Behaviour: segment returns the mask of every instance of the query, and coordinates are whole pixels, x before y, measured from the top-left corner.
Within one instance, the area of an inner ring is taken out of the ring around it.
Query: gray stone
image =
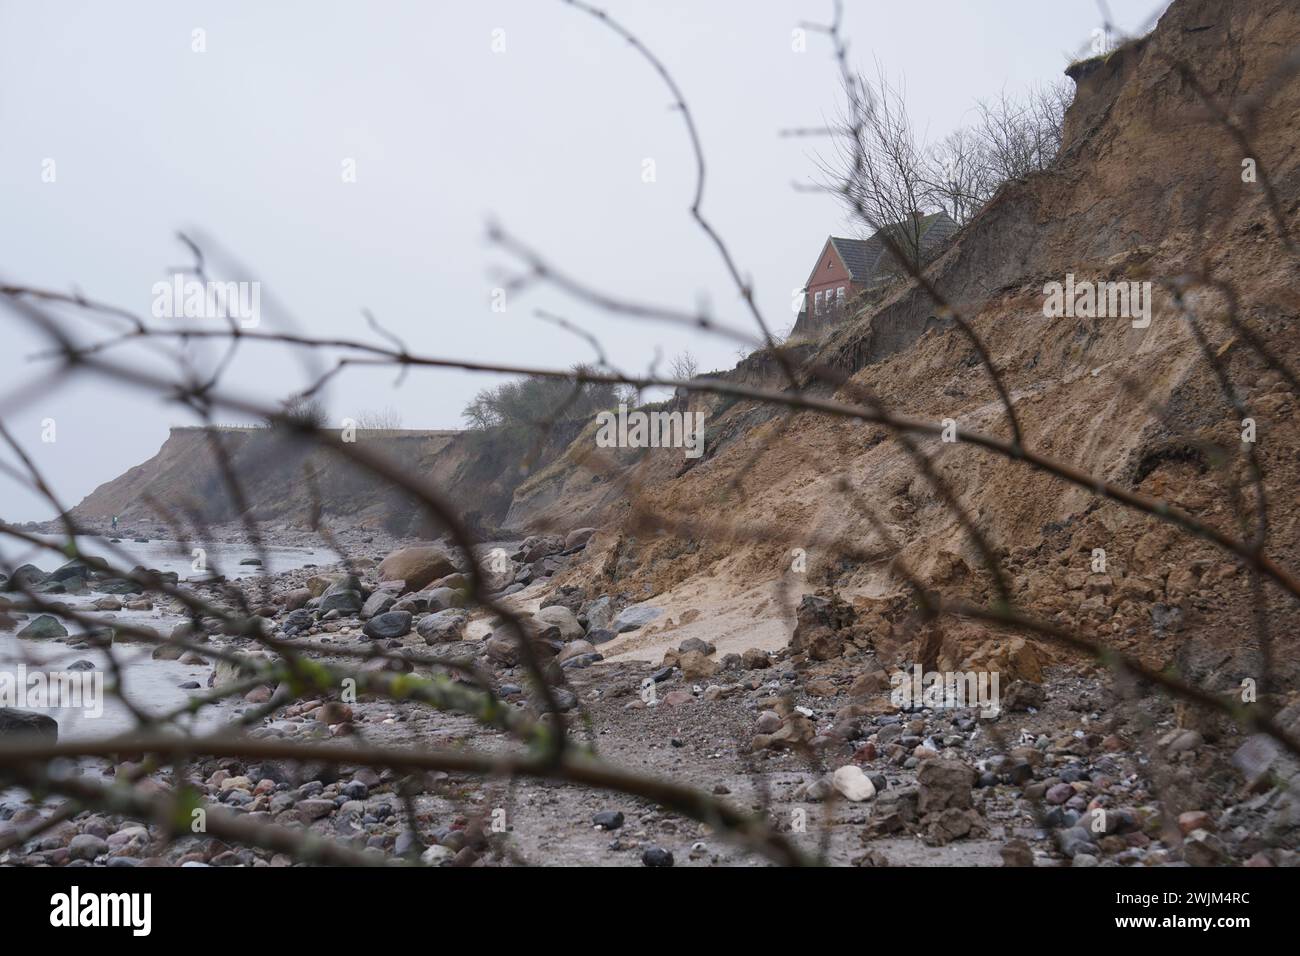
[[[452,861],[456,855],[454,851],[448,847],[439,845],[435,845],[428,848],[422,853],[420,858],[422,863],[428,866],[442,866]]]
[[[374,640],[385,640],[399,638],[411,632],[412,615],[406,611],[390,611],[371,618],[364,626],[363,633],[368,637]]]
[[[58,619],[49,614],[42,614],[17,633],[18,638],[35,639],[49,639],[67,637],[69,632]]]
[[[597,529],[588,527],[589,528],[580,528],[569,532],[564,539],[564,550],[570,550],[579,547],[585,547],[589,540],[595,533]]]
[[[557,656],[557,660],[562,664],[570,659],[581,656],[594,653],[594,647],[588,642],[584,640],[574,640],[564,645]]]
[[[424,617],[417,624],[417,633],[427,644],[446,643],[462,640],[468,620],[468,615],[461,609],[447,609]]]
[[[284,620],[282,627],[283,631],[286,635],[291,636],[311,628],[315,621],[314,615],[310,610],[303,608],[290,612]]]
[[[672,852],[661,847],[655,846],[650,846],[642,853],[642,861],[645,866],[652,867],[672,867],[674,863],[674,858]]]
[[[612,623],[612,629],[619,633],[623,633],[636,630],[651,622],[662,614],[662,609],[645,605],[627,607],[615,617]]]
[[[678,650],[679,654],[684,654],[693,651],[697,652],[706,656],[713,655],[716,650],[714,645],[699,638],[692,637],[685,640],[679,645]]]
[[[578,613],[586,618],[588,630],[606,629],[610,627],[614,614],[613,602],[609,596],[602,596],[582,607]]]
[[[568,608],[561,605],[553,605],[541,608],[534,616],[535,620],[547,625],[552,625],[559,628],[561,639],[567,642],[576,641],[584,637],[584,631],[575,614]]]
[[[73,837],[67,848],[71,859],[91,861],[100,856],[107,854],[110,848],[106,840],[90,834],[82,833]]]
[[[440,611],[452,608],[458,608],[464,605],[464,596],[462,592],[456,589],[443,587],[430,590],[422,593],[428,599],[428,610],[433,611]]]
[[[13,574],[6,582],[6,589],[10,591],[21,591],[24,587],[31,588],[44,582],[47,578],[46,573],[32,564],[24,564],[15,570]]]
[[[365,602],[361,609],[360,616],[364,619],[369,619],[385,613],[393,609],[396,599],[395,595],[389,592],[375,591]]]
[[[0,707],[0,739],[12,740],[17,737],[32,736],[43,738],[50,743],[57,743],[58,731],[58,723],[52,718],[43,714],[7,707]]]
[[[361,609],[363,601],[360,591],[348,589],[333,591],[332,589],[322,596],[317,606],[317,611],[323,615],[331,611],[335,611],[349,615],[358,613]]]
[[[557,535],[548,534],[532,536],[525,539],[520,548],[519,557],[523,563],[530,564],[545,557],[559,553],[565,549],[565,539]]]

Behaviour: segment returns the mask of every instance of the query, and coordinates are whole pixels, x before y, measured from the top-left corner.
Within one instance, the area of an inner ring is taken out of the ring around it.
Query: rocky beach
[[[1293,826],[1294,802],[1268,782],[1290,765],[1263,738],[1239,738],[1218,728],[1188,726],[1158,697],[1125,702],[1087,665],[1050,665],[1023,641],[1006,650],[1000,712],[989,718],[976,707],[898,707],[856,612],[836,599],[805,594],[788,648],[719,654],[709,640],[675,635],[699,614],[673,613],[623,594],[555,584],[554,576],[584,551],[593,529],[485,544],[481,556],[496,567],[491,594],[525,620],[564,711],[583,720],[585,737],[603,758],[707,790],[757,812],[834,863],[866,865],[1032,865],[1291,864],[1296,855],[1273,841]],[[138,762],[86,759],[75,772],[130,780],[157,793],[184,786],[226,812],[320,833],[360,849],[438,864],[742,865],[759,861],[702,824],[642,801],[534,779],[503,787],[475,777],[344,765],[325,776],[278,760],[196,760],[183,781],[167,770],[143,775]],[[377,542],[353,536],[349,564],[314,564],[234,581],[268,635],[313,647],[308,656],[326,663],[357,663],[344,652],[386,653],[362,664],[363,670],[447,676],[437,659],[474,664],[509,707],[537,716],[515,642],[493,615],[469,601],[465,575],[444,543]],[[189,640],[267,661],[252,637],[223,633],[215,619],[190,620],[180,605],[140,596],[89,571],[81,583],[67,573],[73,563],[30,585],[112,627],[119,621],[141,629],[127,645],[129,683],[146,709],[175,705],[175,690],[198,699],[244,677],[238,668],[170,643]],[[473,746],[493,753],[517,746],[472,719],[398,701],[324,693],[258,716],[287,686],[256,684],[203,710],[202,730],[224,724],[254,740],[331,741],[389,746]],[[72,866],[291,865],[290,857],[191,834],[175,838],[130,818],[85,811],[58,822],[59,802],[22,800],[11,794],[0,800],[0,841],[33,832],[0,853],[0,864]],[[93,636],[57,634],[51,617],[16,614],[9,631],[53,662],[94,652]],[[60,735],[122,732],[121,716],[93,729],[75,722]],[[218,605],[232,597],[220,584],[196,589]],[[0,721],[0,734],[32,730]]]

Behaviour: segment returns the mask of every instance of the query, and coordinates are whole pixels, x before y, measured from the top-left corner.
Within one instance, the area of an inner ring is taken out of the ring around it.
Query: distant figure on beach
[[[117,529],[118,523],[118,519],[117,515],[112,515],[112,527],[114,531]]]

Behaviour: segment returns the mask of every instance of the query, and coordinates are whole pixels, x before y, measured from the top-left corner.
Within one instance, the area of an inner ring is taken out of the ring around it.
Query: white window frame
[[[821,314],[823,310],[823,292],[819,290],[815,294],[815,310],[814,314]]]

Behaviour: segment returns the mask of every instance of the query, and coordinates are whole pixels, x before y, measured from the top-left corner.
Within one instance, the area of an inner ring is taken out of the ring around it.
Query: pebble
[[[107,854],[110,848],[106,840],[92,834],[82,833],[73,837],[67,847],[68,852],[72,859],[90,861],[99,856]]]
[[[620,811],[605,810],[595,814],[593,818],[593,825],[605,830],[614,830],[623,826],[624,820],[624,814]]]
[[[670,867],[674,865],[674,858],[672,852],[661,847],[657,846],[650,846],[642,853],[642,862],[645,866],[652,867]]]

